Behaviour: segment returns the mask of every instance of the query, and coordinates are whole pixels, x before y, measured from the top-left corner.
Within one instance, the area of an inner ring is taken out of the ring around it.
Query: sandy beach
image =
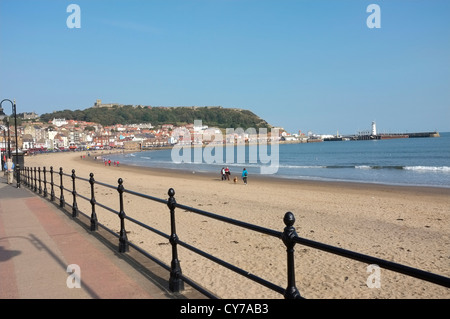
[[[101,159],[94,162],[93,158],[108,155],[99,151],[88,156],[84,153],[57,153],[25,157],[25,166],[53,168],[57,172],[61,166],[68,175],[74,168],[77,176],[87,178],[91,172],[97,181],[117,186],[118,179],[122,178],[126,189],[166,199],[169,188],[174,188],[176,202],[235,219],[280,231],[284,228],[283,217],[286,212],[291,211],[296,219],[295,226],[298,236],[450,277],[450,188],[401,187],[355,183],[338,183],[286,180],[249,176],[248,186],[239,179],[237,185],[230,181],[221,181],[219,175],[202,174],[127,166],[105,166]],[[301,296],[311,299],[341,299],[366,298],[401,299],[408,298],[425,299],[450,298],[450,289],[390,271],[381,269],[380,288],[368,288],[367,281],[369,274],[366,264],[299,245],[295,245],[296,284]],[[282,287],[286,287],[286,256],[285,247],[281,240],[177,209],[177,234],[181,240]],[[282,296],[180,247],[179,257],[183,273],[221,298],[282,298]],[[167,206],[125,193],[124,209],[127,215],[170,235],[170,216]],[[171,247],[167,240],[127,221],[128,239],[144,248],[151,254],[168,264],[171,259]],[[97,202],[119,209],[117,190],[96,186]],[[99,222],[119,232],[119,220],[116,215],[97,207]],[[90,183],[77,183],[77,193],[90,197]],[[78,204],[80,211],[90,214],[90,203],[79,199]],[[63,181],[66,187],[71,188],[71,179],[67,177]],[[67,193],[64,198],[71,204],[71,194]],[[232,172],[232,177],[239,176],[239,172]]]

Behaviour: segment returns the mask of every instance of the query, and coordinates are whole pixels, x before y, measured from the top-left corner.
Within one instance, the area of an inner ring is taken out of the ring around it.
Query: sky
[[[98,98],[104,103],[161,106],[217,106],[248,109],[275,126],[282,127],[292,133],[311,131],[318,134],[351,134],[370,129],[372,121],[376,121],[378,130],[384,132],[450,131],[450,0],[441,0],[220,0],[0,0],[0,99],[16,100],[17,112],[49,113],[59,110],[83,110],[93,106]],[[2,106],[6,114],[12,114],[11,104],[4,102]],[[67,8],[72,4],[79,5],[79,15]],[[379,11],[367,10],[370,4],[378,5]],[[379,27],[370,27],[377,21]],[[79,27],[71,27],[79,21]]]

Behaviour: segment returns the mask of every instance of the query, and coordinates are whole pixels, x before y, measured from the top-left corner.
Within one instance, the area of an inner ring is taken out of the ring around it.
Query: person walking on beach
[[[230,179],[230,175],[231,173],[228,167],[226,167],[225,170],[226,179],[229,181]]]
[[[222,167],[221,172],[221,179],[222,181],[226,179],[225,173],[225,169],[226,168]]]
[[[245,185],[247,185],[247,181],[248,173],[246,169],[247,168],[244,168],[242,174],[242,178],[243,180]]]

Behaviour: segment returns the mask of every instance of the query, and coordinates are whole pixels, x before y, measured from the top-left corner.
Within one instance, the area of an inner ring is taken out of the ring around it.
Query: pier
[[[381,140],[388,139],[409,138],[421,138],[440,137],[440,136],[439,132],[434,131],[436,132],[429,132],[407,133],[385,133],[373,135],[356,135],[351,138],[353,140]]]
[[[440,137],[440,133],[436,131],[430,132],[426,132],[404,133],[377,133],[376,123],[372,121],[372,126],[370,130],[359,132],[355,135],[345,136],[339,136],[337,135],[333,137],[324,138],[323,141],[334,141],[355,140],[383,140],[387,139],[410,138],[421,138]]]

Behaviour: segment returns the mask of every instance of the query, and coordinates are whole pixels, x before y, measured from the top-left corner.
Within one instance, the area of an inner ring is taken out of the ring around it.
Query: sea
[[[157,149],[128,153],[107,155],[113,161],[118,161],[122,164],[144,167],[161,168],[203,173],[219,174],[222,167],[229,167],[233,176],[240,176],[244,167],[249,172],[249,180],[254,176],[259,175],[269,177],[304,180],[335,181],[397,185],[440,187],[450,188],[450,132],[440,133],[440,137],[420,138],[405,138],[381,140],[341,141],[330,141],[307,143],[277,144],[278,146],[267,145],[215,146],[211,146],[198,149],[180,146],[170,149]]]

